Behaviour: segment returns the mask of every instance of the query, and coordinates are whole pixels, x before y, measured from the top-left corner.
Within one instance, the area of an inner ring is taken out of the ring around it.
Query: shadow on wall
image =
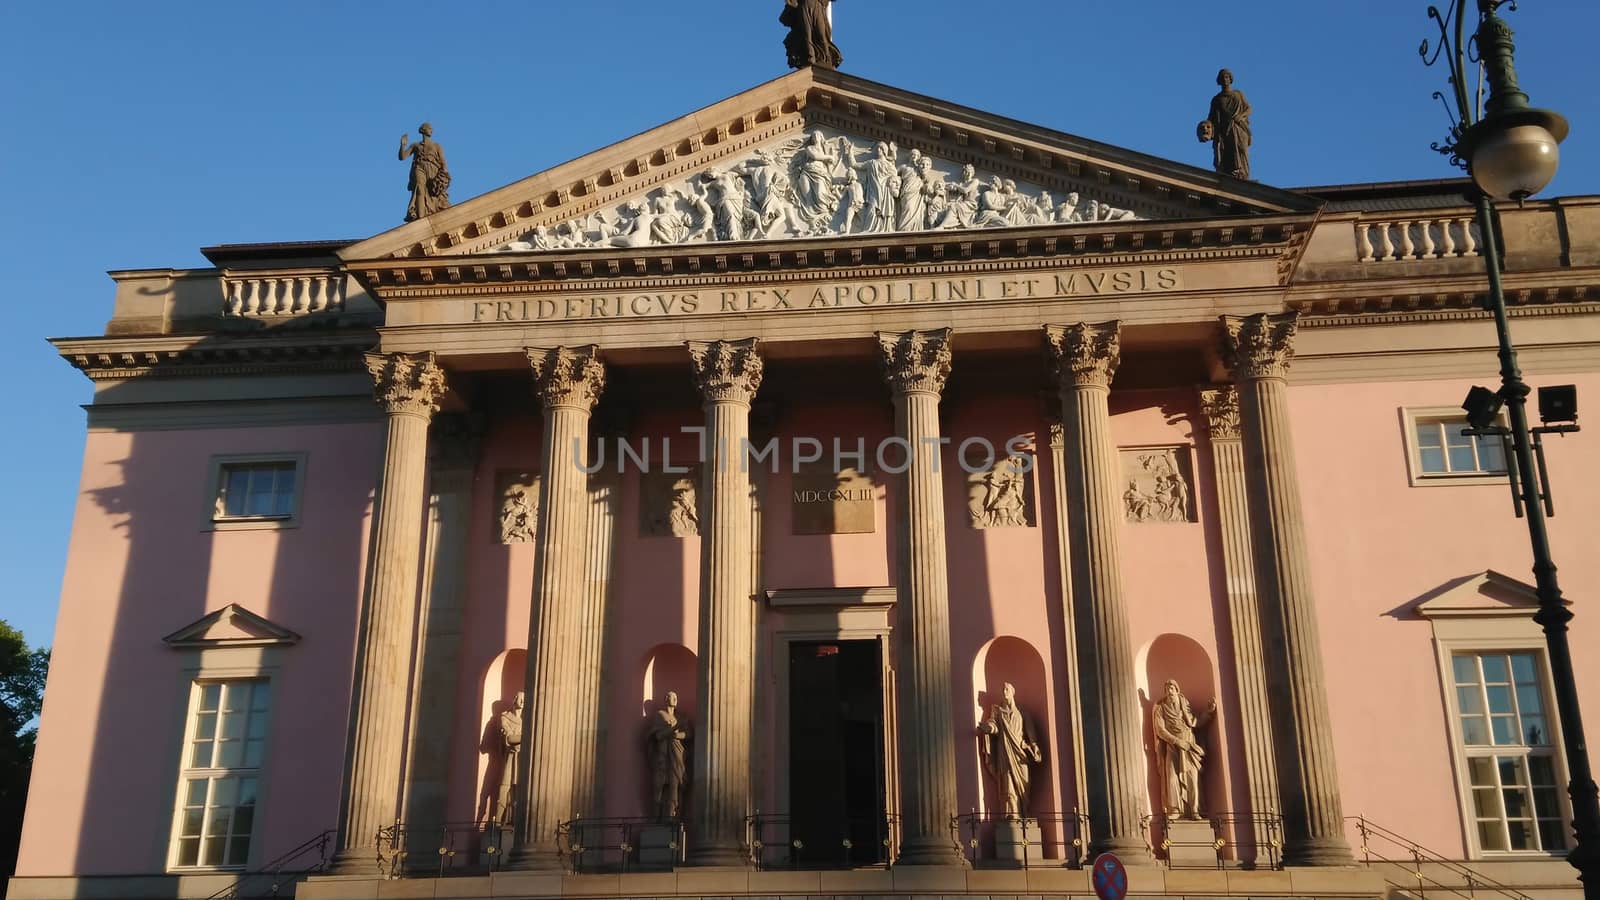
[[[973,726],[987,720],[994,706],[1004,704],[1004,685],[1014,686],[1016,705],[1032,727],[1034,738],[1047,756],[1042,763],[1033,767],[1029,793],[1029,815],[1042,818],[1040,825],[1047,858],[1056,858],[1063,843],[1059,824],[1050,820],[1057,812],[1056,774],[1061,763],[1048,755],[1056,745],[1052,735],[1051,705],[1043,659],[1031,644],[1019,637],[1001,636],[986,643],[977,653],[973,666],[973,681],[976,691],[976,704],[973,711]],[[976,736],[972,745],[981,771],[986,772],[980,780],[979,810],[997,816],[1005,815],[1004,796],[998,791],[984,764],[984,737]],[[985,834],[981,839],[992,842],[992,834]]]
[[[506,763],[512,757],[505,752],[500,725],[501,715],[515,706],[517,694],[523,690],[526,664],[526,650],[512,649],[500,653],[488,667],[483,680],[481,721],[482,727],[479,742],[479,784],[473,820],[480,825],[497,818],[501,799],[500,788],[507,774]]]
[[[638,789],[623,796],[633,796],[637,805],[637,816],[651,816],[655,809],[653,760],[650,754],[649,734],[652,723],[658,712],[666,706],[666,695],[670,691],[679,695],[678,718],[689,725],[689,739],[685,742],[686,760],[693,760],[694,728],[698,725],[697,664],[695,654],[682,645],[666,643],[652,648],[642,660],[638,682],[640,686],[640,710],[638,724],[631,735],[631,746],[637,748],[637,766],[632,770],[642,774]],[[686,803],[691,794],[687,780],[682,795]],[[692,778],[692,764],[684,777]]]
[[[1141,679],[1142,732],[1147,764],[1148,793],[1152,814],[1162,816],[1166,779],[1159,765],[1153,725],[1154,706],[1163,698],[1167,680],[1176,681],[1196,716],[1204,725],[1195,729],[1197,742],[1205,752],[1201,769],[1200,810],[1201,816],[1210,817],[1230,811],[1226,787],[1226,750],[1220,738],[1224,724],[1221,710],[1208,723],[1206,710],[1218,697],[1215,670],[1208,653],[1199,643],[1184,635],[1169,633],[1158,636],[1140,652],[1137,663]],[[1164,836],[1152,833],[1150,839],[1157,847]]]

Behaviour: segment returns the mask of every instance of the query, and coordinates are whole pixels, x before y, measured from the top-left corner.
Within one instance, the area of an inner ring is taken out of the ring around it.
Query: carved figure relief
[[[1030,767],[1043,761],[1041,748],[1031,722],[1016,705],[1014,685],[1006,683],[1003,688],[1003,700],[991,707],[989,717],[977,727],[984,746],[983,758],[985,767],[994,780],[997,791],[1003,799],[1004,815],[1010,818],[1026,818],[1029,810]]]
[[[1137,213],[1071,191],[1060,203],[1046,190],[935,159],[914,148],[905,153],[892,142],[868,144],[823,128],[799,138],[759,148],[737,162],[721,164],[649,194],[556,226],[539,226],[497,249],[503,253],[606,247],[632,247],[872,233],[918,232],[1138,219]]]
[[[647,740],[655,818],[663,822],[673,821],[681,817],[684,788],[687,780],[686,751],[685,745],[691,734],[690,723],[678,713],[678,694],[674,691],[667,691],[663,705],[651,718]]]
[[[1186,447],[1122,450],[1124,485],[1123,496],[1126,521],[1138,523],[1153,522],[1185,523],[1194,521],[1192,503],[1192,480]]]
[[[978,529],[1018,527],[1031,527],[1034,523],[1031,457],[1007,456],[998,460],[986,471],[968,473],[968,510],[972,527]]]
[[[1163,698],[1152,705],[1151,716],[1157,761],[1163,784],[1163,808],[1168,818],[1200,819],[1202,806],[1200,776],[1206,753],[1200,745],[1196,731],[1207,726],[1214,717],[1217,707],[1215,699],[1197,716],[1175,680],[1167,680]]]
[[[656,471],[642,473],[640,491],[641,535],[648,537],[694,537],[700,535],[697,500],[700,466],[694,465],[687,474]]]
[[[495,527],[499,542],[503,544],[530,543],[534,541],[538,523],[539,484],[537,474],[524,471],[504,471],[497,473],[496,492],[499,502],[496,512]]]

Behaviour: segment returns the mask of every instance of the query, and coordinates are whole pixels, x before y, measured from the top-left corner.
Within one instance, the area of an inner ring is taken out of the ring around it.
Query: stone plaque
[[[967,471],[969,520],[972,527],[978,529],[1020,527],[1032,527],[1037,523],[1034,499],[1034,476],[1036,461],[1034,456],[1003,456],[985,470]]]
[[[501,544],[533,543],[538,523],[539,477],[536,473],[523,470],[501,470],[496,473],[495,486],[496,503],[492,510],[494,517],[491,532]]]
[[[1126,520],[1135,523],[1160,522],[1187,523],[1196,521],[1193,499],[1193,480],[1189,449],[1185,446],[1121,449],[1123,475],[1122,492]]]
[[[692,537],[700,535],[699,524],[698,493],[700,478],[700,466],[696,464],[688,466],[689,472],[648,471],[641,475],[640,490],[640,535],[646,537]]]
[[[870,474],[860,469],[847,466],[836,471],[830,464],[819,462],[801,464],[791,481],[791,510],[792,532],[797,535],[874,533],[876,529],[877,486]]]

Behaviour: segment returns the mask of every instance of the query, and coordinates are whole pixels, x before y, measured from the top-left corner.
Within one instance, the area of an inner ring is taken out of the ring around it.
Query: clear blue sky
[[[406,202],[406,167],[394,158],[397,137],[427,119],[448,153],[457,202],[601,147],[784,73],[778,0],[386,2],[50,2],[15,0],[0,7],[0,109],[9,133],[1,157],[8,187],[0,196],[0,268],[10,349],[2,360],[10,421],[0,437],[0,462],[12,485],[0,510],[0,612],[37,644],[51,641],[80,464],[90,383],[56,356],[45,337],[99,334],[111,311],[111,268],[204,266],[197,248],[216,243],[365,237],[398,224]],[[1427,146],[1445,131],[1444,114],[1430,92],[1444,89],[1444,71],[1422,67],[1416,47],[1433,29],[1421,0],[1178,2],[837,0],[836,29],[848,73],[1193,165],[1209,165],[1210,151],[1193,137],[1221,66],[1231,67],[1253,107],[1255,177],[1280,186],[1441,177],[1454,174]],[[1526,0],[1508,18],[1517,32],[1521,83],[1537,104],[1561,110],[1574,123],[1560,174],[1548,194],[1600,194],[1600,4],[1592,0]]]

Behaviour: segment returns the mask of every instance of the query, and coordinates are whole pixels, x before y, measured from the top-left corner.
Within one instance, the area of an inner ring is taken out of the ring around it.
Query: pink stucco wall
[[[268,859],[331,826],[336,821],[355,622],[361,593],[371,494],[382,450],[382,427],[369,425],[92,434],[88,436],[17,874],[22,875],[149,873],[165,870],[188,693],[184,652],[167,647],[161,637],[233,602],[303,636],[301,643],[283,651],[282,668],[273,674],[274,703],[259,810],[258,859]],[[276,531],[209,531],[208,464],[215,453],[307,453],[301,527]]]

